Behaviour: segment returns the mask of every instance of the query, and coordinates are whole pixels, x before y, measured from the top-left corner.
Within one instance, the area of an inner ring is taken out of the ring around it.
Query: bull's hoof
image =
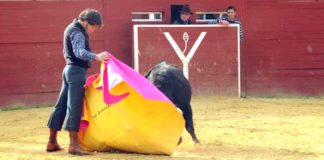
[[[180,145],[182,142],[182,137],[180,137],[180,138],[177,145]]]
[[[205,149],[205,146],[200,143],[196,143],[195,145],[195,149],[198,150],[202,151],[203,150]]]

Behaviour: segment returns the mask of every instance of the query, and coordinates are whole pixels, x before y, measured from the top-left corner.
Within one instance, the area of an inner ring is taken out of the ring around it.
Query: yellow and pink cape
[[[84,149],[91,151],[108,151],[112,149],[116,149],[124,151],[131,152],[154,154],[164,154],[171,155],[174,151],[182,132],[184,128],[184,120],[181,112],[174,106],[170,100],[166,97],[153,85],[142,76],[129,67],[112,56],[108,63],[103,63],[101,67],[101,74],[90,76],[87,80],[85,87],[85,93],[83,113],[80,125],[79,138],[79,142]]]

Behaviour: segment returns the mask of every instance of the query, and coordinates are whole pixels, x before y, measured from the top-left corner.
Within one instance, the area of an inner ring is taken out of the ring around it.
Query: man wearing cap
[[[69,132],[70,140],[70,144],[67,152],[74,155],[88,155],[90,153],[80,148],[78,141],[78,133],[82,111],[84,91],[83,86],[86,80],[86,75],[87,69],[91,66],[90,62],[94,60],[101,62],[108,60],[109,56],[107,52],[103,52],[96,54],[91,51],[89,41],[89,35],[98,30],[102,25],[102,19],[100,14],[97,10],[91,9],[86,9],[80,13],[78,18],[73,20],[66,28],[64,32],[63,47],[63,52],[66,63],[62,75],[62,81],[63,81],[60,93],[56,104],[49,119],[48,124],[50,134],[48,143],[46,148],[47,152],[54,152],[62,150],[57,141],[57,132],[61,130],[65,118],[66,120],[64,129]]]
[[[189,19],[190,17],[193,13],[191,10],[189,5],[185,5],[180,9],[179,13],[180,11],[180,17],[171,23],[174,24],[192,24],[192,21]]]

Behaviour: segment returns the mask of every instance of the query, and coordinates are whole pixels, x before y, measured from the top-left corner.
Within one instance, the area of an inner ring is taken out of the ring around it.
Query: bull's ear
[[[159,64],[166,64],[168,63],[164,60],[161,60]]]
[[[152,68],[148,71],[150,72],[148,72],[143,76],[146,78],[148,78],[151,73],[152,69]]]

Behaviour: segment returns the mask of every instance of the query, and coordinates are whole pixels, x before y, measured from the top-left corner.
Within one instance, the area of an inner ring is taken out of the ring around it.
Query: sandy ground
[[[238,159],[259,160],[271,159],[278,160],[293,160],[324,159],[324,99],[320,98],[253,98],[243,99],[224,97],[194,97],[192,103],[196,130],[198,137],[202,143],[202,146],[195,147],[187,132],[182,133],[184,142],[178,147],[172,156],[149,155],[117,153],[96,153],[90,156],[74,156],[67,154],[66,148],[68,145],[68,134],[64,131],[60,133],[58,138],[61,145],[65,147],[65,151],[54,153],[50,153],[44,152],[48,137],[48,131],[46,124],[52,108],[39,108],[18,110],[0,111],[0,159],[8,160],[15,159],[40,159],[44,160],[55,159],[103,159],[124,160],[128,159],[143,160],[158,160],[163,159],[182,160],[186,159],[191,160],[203,160],[207,159],[224,160]]]

